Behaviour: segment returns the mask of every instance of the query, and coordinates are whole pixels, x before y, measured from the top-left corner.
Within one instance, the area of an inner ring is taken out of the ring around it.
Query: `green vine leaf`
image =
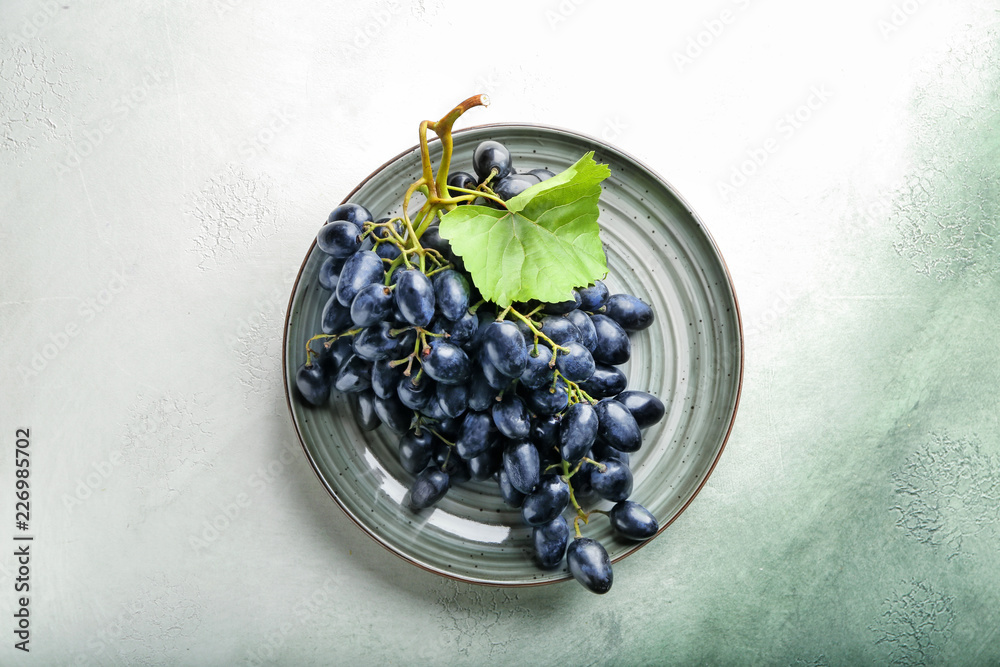
[[[506,211],[472,205],[459,206],[441,217],[440,234],[449,241],[454,252],[461,257],[475,284],[485,299],[505,308],[513,303],[536,299],[543,302],[558,302],[572,299],[572,288],[591,284],[607,275],[606,256],[599,236],[598,207],[602,181],[611,174],[608,165],[595,163],[591,151],[565,171],[529,188],[507,202]]]

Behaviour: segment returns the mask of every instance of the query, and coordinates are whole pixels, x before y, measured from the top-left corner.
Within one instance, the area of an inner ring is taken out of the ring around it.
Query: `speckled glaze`
[[[635,484],[631,498],[649,508],[664,530],[694,498],[719,459],[735,418],[742,378],[743,348],[737,300],[724,261],[700,220],[666,182],[630,156],[595,139],[556,128],[527,125],[477,126],[455,134],[454,169],[470,171],[473,147],[487,138],[503,142],[511,151],[517,170],[542,167],[559,172],[593,149],[597,161],[611,165],[611,177],[604,183],[600,220],[610,271],[606,281],[611,291],[632,293],[652,305],[657,317],[651,328],[632,335],[632,358],[625,368],[630,388],[652,392],[665,401],[666,418],[645,432],[642,449],[631,457]],[[295,370],[304,360],[304,342],[319,330],[320,313],[329,293],[315,281],[324,254],[312,244],[294,286],[287,314],[283,349],[286,393],[291,414],[304,450],[318,477],[342,509],[370,536],[407,561],[438,574],[470,582],[495,585],[531,585],[570,579],[567,567],[545,573],[531,561],[530,529],[521,524],[519,511],[505,508],[492,481],[454,487],[436,507],[415,513],[403,505],[411,477],[397,462],[396,436],[384,427],[366,434],[355,423],[345,396],[334,396],[328,409],[309,408],[292,391]],[[364,204],[377,217],[395,214],[407,185],[419,177],[419,151],[414,148],[398,156],[362,183],[346,200]],[[631,554],[643,545],[614,538],[607,520],[597,514],[583,533],[602,541],[614,562]],[[609,502],[586,506],[609,510]]]

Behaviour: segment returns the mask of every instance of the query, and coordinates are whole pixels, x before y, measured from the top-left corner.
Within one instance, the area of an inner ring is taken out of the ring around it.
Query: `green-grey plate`
[[[532,125],[491,125],[455,132],[453,170],[470,171],[473,148],[487,138],[500,141],[510,149],[517,170],[543,167],[558,173],[593,149],[596,159],[611,166],[611,175],[603,185],[600,222],[610,270],[606,282],[612,292],[632,293],[651,305],[657,317],[652,327],[632,335],[632,358],[625,368],[630,388],[648,391],[662,398],[667,410],[664,420],[645,431],[641,450],[632,455],[634,489],[631,498],[649,508],[664,530],[693,500],[719,459],[735,417],[740,392],[743,363],[741,327],[735,293],[723,259],[704,225],[670,185],[634,158],[598,140],[561,129]],[[357,525],[386,548],[421,568],[456,579],[490,585],[533,585],[569,579],[567,568],[543,572],[531,562],[530,529],[522,525],[519,512],[503,505],[494,482],[470,482],[454,488],[435,507],[415,513],[403,505],[412,477],[401,468],[396,454],[397,437],[384,426],[366,434],[356,424],[345,396],[333,396],[329,408],[310,408],[293,391],[295,370],[304,360],[305,341],[320,330],[320,313],[329,293],[317,284],[317,274],[325,255],[312,244],[294,285],[287,315],[283,350],[286,395],[294,424],[309,461],[332,497]],[[364,181],[346,199],[367,206],[376,218],[398,213],[403,192],[419,175],[419,150],[415,147],[396,157]],[[614,562],[633,553],[643,544],[615,538],[606,519],[596,514],[583,532],[603,542]],[[610,502],[590,506],[607,510]]]

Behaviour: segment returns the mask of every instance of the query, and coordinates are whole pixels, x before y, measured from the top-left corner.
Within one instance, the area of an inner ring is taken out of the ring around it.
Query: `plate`
[[[453,170],[470,171],[473,148],[487,138],[502,142],[511,151],[516,169],[545,168],[558,172],[572,165],[586,152],[595,150],[595,160],[610,165],[611,175],[603,185],[600,222],[610,270],[606,283],[612,292],[632,293],[651,305],[657,317],[652,327],[632,335],[632,359],[623,369],[629,377],[629,388],[648,391],[662,398],[667,408],[665,419],[645,431],[641,450],[631,456],[635,485],[631,499],[647,506],[665,530],[696,496],[720,458],[737,412],[744,356],[736,295],[722,256],[701,221],[669,184],[635,159],[596,139],[553,127],[505,124],[473,127],[454,133]],[[304,342],[320,330],[320,313],[329,293],[318,285],[317,276],[324,254],[313,244],[304,260],[291,295],[284,334],[283,355],[286,396],[293,421],[308,460],[333,499],[360,528],[386,548],[415,565],[441,575],[474,583],[507,586],[544,584],[571,578],[567,568],[542,572],[531,560],[530,529],[522,524],[519,512],[503,505],[494,482],[470,482],[454,488],[435,507],[416,513],[402,505],[412,477],[401,468],[396,453],[397,437],[384,426],[367,434],[356,425],[345,397],[334,395],[329,409],[309,407],[293,393],[295,369],[304,361]],[[378,218],[398,214],[405,188],[421,175],[417,146],[391,160],[359,185],[345,200],[363,204]],[[631,554],[643,545],[614,537],[606,518],[596,514],[583,533],[602,541],[614,562]],[[434,143],[431,150],[436,162],[441,145]]]

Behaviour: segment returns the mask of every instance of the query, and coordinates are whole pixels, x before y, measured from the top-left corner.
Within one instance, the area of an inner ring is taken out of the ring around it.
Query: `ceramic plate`
[[[664,530],[694,498],[718,461],[734,420],[739,397],[743,360],[741,331],[736,297],[722,257],[700,220],[666,182],[630,156],[595,139],[559,129],[532,125],[491,125],[455,132],[454,169],[471,172],[471,155],[477,143],[492,138],[509,147],[517,170],[543,167],[558,173],[593,149],[597,161],[611,165],[611,175],[603,185],[600,222],[610,270],[606,282],[612,292],[632,293],[652,305],[657,319],[652,327],[632,336],[632,360],[624,367],[630,387],[659,395],[668,409],[664,420],[645,431],[642,449],[631,457],[635,484],[631,498],[649,508]],[[283,347],[286,395],[294,424],[311,465],[336,502],[360,528],[395,554],[426,570],[461,580],[491,585],[533,585],[569,579],[567,568],[542,572],[531,561],[530,529],[522,525],[519,512],[502,505],[494,482],[468,483],[452,489],[436,507],[415,513],[402,504],[412,477],[399,466],[396,453],[398,438],[384,426],[369,434],[358,429],[344,396],[333,396],[329,409],[310,408],[292,392],[295,370],[304,360],[304,342],[320,330],[320,312],[329,295],[316,281],[324,254],[312,245],[294,286],[288,310]],[[419,177],[419,151],[415,147],[392,160],[358,186],[347,200],[365,205],[377,218],[397,214],[406,186]],[[584,533],[601,541],[615,562],[634,552],[642,545],[613,537],[607,519],[596,515]]]

